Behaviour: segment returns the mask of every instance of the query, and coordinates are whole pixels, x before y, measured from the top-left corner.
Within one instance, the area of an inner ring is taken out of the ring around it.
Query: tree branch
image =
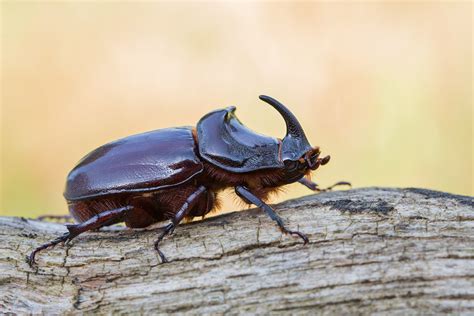
[[[253,314],[282,313],[397,313],[401,314],[474,313],[474,198],[421,189],[399,189],[369,188],[354,190],[323,193],[285,202],[276,206],[276,210],[283,218],[290,229],[298,229],[308,235],[310,243],[304,247],[299,238],[283,235],[266,215],[255,209],[227,214],[179,226],[172,237],[165,238],[160,247],[171,262],[162,265],[152,245],[163,224],[144,230],[132,230],[117,228],[83,234],[66,246],[61,245],[38,253],[36,269],[32,269],[25,263],[25,256],[35,247],[65,232],[63,225],[9,217],[0,217],[0,311],[18,313],[78,313],[88,311],[104,313],[131,313],[186,312],[196,314],[236,312]]]

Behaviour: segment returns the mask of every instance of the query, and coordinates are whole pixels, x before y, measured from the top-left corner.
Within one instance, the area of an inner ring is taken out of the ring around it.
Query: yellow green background
[[[1,6],[1,198],[0,215],[36,216],[44,213],[59,214],[68,212],[62,194],[67,173],[83,155],[101,144],[135,133],[172,126],[194,125],[202,115],[214,109],[236,104],[238,117],[249,127],[261,133],[279,137],[284,135],[284,124],[277,112],[257,99],[259,94],[268,94],[287,104],[301,121],[312,144],[321,146],[323,153],[332,155],[331,162],[317,171],[313,179],[324,187],[342,179],[350,181],[356,186],[422,187],[469,195],[473,195],[472,70],[472,4],[468,2],[244,2],[24,2],[2,1]],[[300,185],[292,184],[272,202],[311,193]],[[230,194],[226,194],[224,210],[237,209]]]

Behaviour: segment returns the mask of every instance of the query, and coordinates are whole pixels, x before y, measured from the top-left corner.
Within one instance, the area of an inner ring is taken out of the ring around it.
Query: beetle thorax
[[[204,171],[200,181],[204,181],[206,185],[212,189],[216,189],[218,190],[236,186],[239,185],[243,185],[251,189],[271,189],[297,181],[306,174],[307,170],[299,170],[296,174],[293,170],[290,174],[284,169],[268,169],[244,173],[233,173],[220,168],[209,163],[205,162],[204,165]]]

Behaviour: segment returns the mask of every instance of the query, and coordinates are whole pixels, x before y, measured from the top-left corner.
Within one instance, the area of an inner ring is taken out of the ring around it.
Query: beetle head
[[[307,139],[302,127],[294,115],[282,104],[278,101],[268,96],[262,95],[259,98],[273,107],[281,114],[285,121],[287,129],[286,136],[282,139],[281,152],[281,158],[285,164],[285,168],[289,174],[293,175],[296,177],[304,175],[309,170],[315,170],[321,165],[323,165],[329,162],[330,156],[319,158],[320,152],[319,147],[311,147]]]

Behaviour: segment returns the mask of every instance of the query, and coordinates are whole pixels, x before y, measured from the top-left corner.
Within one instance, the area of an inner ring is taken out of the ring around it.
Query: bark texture
[[[285,202],[275,206],[290,229],[298,229],[308,235],[310,243],[304,247],[298,238],[283,235],[266,215],[256,209],[231,213],[180,226],[173,236],[165,239],[161,248],[171,262],[163,265],[152,245],[163,224],[143,230],[112,228],[82,235],[66,246],[59,245],[38,254],[36,269],[32,269],[25,263],[25,256],[35,247],[65,232],[63,225],[18,218],[0,217],[0,312],[27,313],[97,313],[101,314],[122,313],[140,314],[178,312],[193,314],[320,314],[345,313],[435,314],[439,313],[474,314],[474,198],[421,189],[366,188],[313,195]]]

